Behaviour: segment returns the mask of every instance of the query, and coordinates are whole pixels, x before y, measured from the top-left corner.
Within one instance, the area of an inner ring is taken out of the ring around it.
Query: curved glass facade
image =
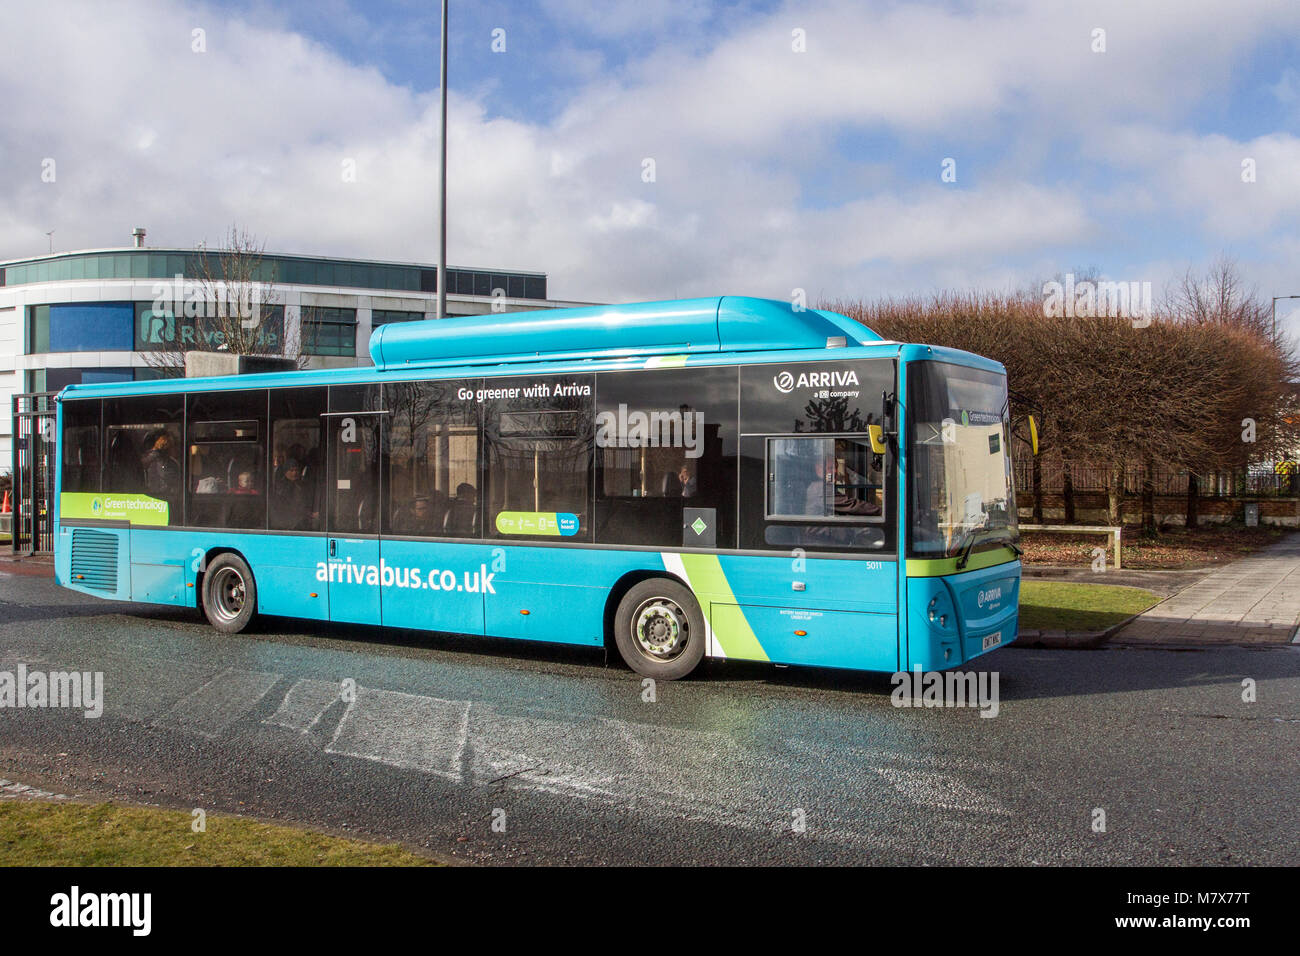
[[[199,257],[208,257],[207,274],[220,275],[219,252],[145,249],[135,249],[96,253],[77,253],[8,264],[0,268],[0,287],[45,282],[109,279],[169,279],[179,274],[189,277],[202,276],[204,269]],[[423,266],[307,257],[264,255],[261,259],[261,281],[287,284],[430,293],[437,291],[437,269]],[[498,288],[509,298],[546,299],[546,275],[448,268],[448,293],[489,296]]]

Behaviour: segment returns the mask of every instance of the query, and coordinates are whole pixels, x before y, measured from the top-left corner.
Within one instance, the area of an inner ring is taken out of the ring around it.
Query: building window
[[[213,315],[187,315],[165,310],[154,311],[152,303],[139,302],[134,304],[135,313],[133,346],[136,351],[220,351],[228,338],[225,331],[244,321],[237,314],[227,313],[226,318],[216,315],[216,306],[212,307]],[[280,354],[283,346],[283,305],[260,305],[256,317],[256,333],[250,334],[240,329],[239,334],[261,354]],[[209,311],[206,303],[201,311]]]
[[[423,320],[425,316],[424,312],[396,310],[372,310],[372,329],[377,329],[383,325],[398,322]]]
[[[40,354],[49,352],[50,324],[50,305],[38,305],[28,307],[28,354]]]
[[[131,350],[131,327],[134,321],[134,304],[117,302],[39,305],[28,307],[28,354],[42,354],[52,352]]]
[[[194,278],[204,271],[203,261],[206,256],[206,269],[214,275],[220,273],[219,252],[133,250],[106,254],[67,255],[39,261],[12,264],[0,270],[0,286],[56,281],[137,278],[170,279],[178,273]],[[419,267],[338,260],[307,260],[266,255],[261,258],[257,279],[262,281],[306,285],[334,286],[430,293],[436,292],[437,270]],[[506,288],[510,297],[545,298],[545,277],[499,274],[495,276],[468,271],[448,270],[448,291],[463,294],[490,294],[476,292],[475,282]],[[522,289],[517,297],[515,287]]]
[[[356,356],[356,309],[303,306],[302,310],[301,331],[302,351],[306,354],[321,356]]]

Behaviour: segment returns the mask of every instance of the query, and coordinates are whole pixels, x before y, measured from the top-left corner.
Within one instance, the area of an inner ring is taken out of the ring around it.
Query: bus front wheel
[[[691,591],[678,582],[662,578],[655,578],[638,583],[630,589],[620,602],[615,619],[615,641],[622,658],[637,673],[656,679],[671,680],[684,677],[694,670],[704,655],[706,637],[703,615]]]
[[[225,633],[233,634],[244,630],[254,616],[257,604],[257,589],[252,571],[243,559],[233,553],[223,553],[215,558],[208,566],[205,572],[203,585],[203,604],[206,617],[215,628]]]

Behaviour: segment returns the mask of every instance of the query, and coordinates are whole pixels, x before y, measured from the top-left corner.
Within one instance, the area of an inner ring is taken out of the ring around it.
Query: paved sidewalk
[[[1211,571],[1206,577],[1134,619],[1111,638],[1112,644],[1285,644],[1293,641],[1300,618],[1300,533],[1296,533],[1248,557]]]
[[[13,574],[53,577],[55,572],[53,555],[41,554],[29,556],[14,556],[11,552],[0,552],[0,575]]]

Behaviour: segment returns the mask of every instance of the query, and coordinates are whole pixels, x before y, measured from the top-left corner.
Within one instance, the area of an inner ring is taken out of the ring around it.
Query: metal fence
[[[1300,497],[1300,473],[1285,474],[1233,472],[1198,472],[1198,496],[1204,498],[1264,497]],[[1043,494],[1063,495],[1066,474],[1070,475],[1075,493],[1106,493],[1110,484],[1110,466],[1057,459],[1042,459],[1041,464]],[[1156,496],[1186,496],[1188,489],[1189,471],[1155,468],[1149,476]],[[1016,486],[1021,493],[1033,493],[1033,460],[1028,457],[1018,457],[1015,462]],[[1142,465],[1131,464],[1125,467],[1124,490],[1126,495],[1137,496],[1142,495],[1146,474]]]
[[[56,412],[53,392],[14,394],[12,402],[13,443],[12,478],[12,551],[17,554],[50,553],[53,549],[53,496],[55,488],[56,440]]]

